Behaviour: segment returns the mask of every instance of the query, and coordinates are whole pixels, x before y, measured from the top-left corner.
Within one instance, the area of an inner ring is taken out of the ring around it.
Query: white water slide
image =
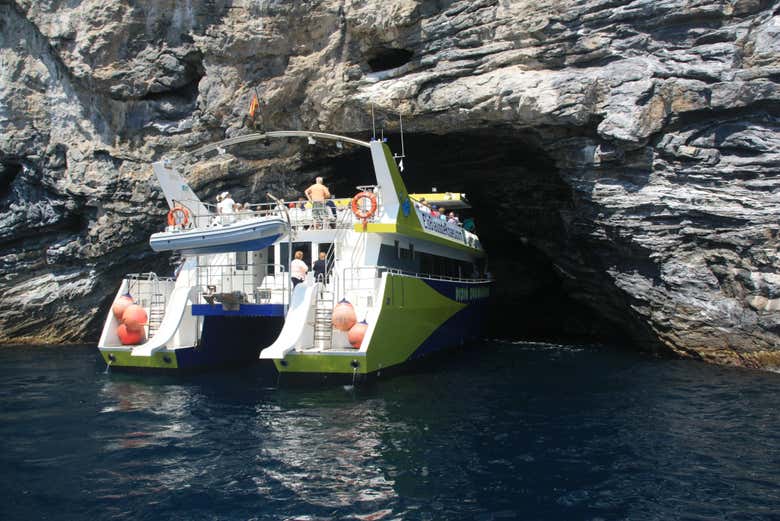
[[[260,353],[260,359],[283,359],[285,355],[292,351],[298,346],[313,344],[313,329],[311,325],[314,320],[314,312],[313,301],[316,293],[317,285],[308,285],[304,283],[298,285],[293,292],[289,309],[281,332],[275,342]]]

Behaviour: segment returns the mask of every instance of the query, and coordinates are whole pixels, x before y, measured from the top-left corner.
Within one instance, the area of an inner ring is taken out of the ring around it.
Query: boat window
[[[395,258],[398,259],[400,259],[401,258],[400,253],[400,245],[398,240],[394,241],[395,254]]]
[[[312,267],[312,261],[311,257],[312,249],[312,243],[308,242],[294,242],[292,246],[292,254],[299,250],[303,252],[303,260],[311,270]],[[280,248],[280,264],[284,267],[284,271],[289,271],[289,264],[288,253],[289,245],[286,241],[279,244]]]
[[[273,275],[274,273],[275,253],[275,247],[276,246],[272,245],[267,248],[266,261],[267,265],[266,270],[266,275]]]
[[[248,256],[246,251],[239,251],[235,253],[236,263],[236,270],[244,271],[248,269]]]

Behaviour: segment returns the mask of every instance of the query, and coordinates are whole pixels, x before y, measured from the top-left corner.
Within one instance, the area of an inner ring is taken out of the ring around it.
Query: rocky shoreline
[[[0,343],[93,341],[122,272],[170,269],[168,258],[153,256],[146,242],[166,212],[149,165],[150,161],[214,140],[250,132],[245,112],[255,91],[263,99],[259,124],[271,129],[308,129],[367,136],[372,105],[389,136],[397,136],[397,113],[402,111],[410,149],[410,183],[425,186],[449,181],[472,194],[498,279],[504,280],[501,298],[510,303],[553,290],[527,282],[542,269],[567,304],[558,321],[574,323],[577,307],[598,316],[604,330],[619,329],[638,346],[722,364],[772,368],[780,366],[780,7],[763,0],[693,1],[511,1],[507,0],[256,2],[210,0],[129,2],[125,0],[69,2],[0,0]],[[194,188],[207,199],[227,187],[242,201],[269,189],[288,197],[320,170],[325,156],[345,167],[354,164],[350,155],[285,141],[202,164],[189,174]]]

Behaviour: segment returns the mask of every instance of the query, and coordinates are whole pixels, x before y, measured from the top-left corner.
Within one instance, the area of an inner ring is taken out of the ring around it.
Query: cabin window
[[[246,271],[248,268],[248,256],[246,251],[238,251],[235,256],[236,260],[236,271]]]
[[[266,259],[266,275],[274,275],[275,251],[275,247],[276,246],[272,245],[267,248]]]
[[[411,252],[409,249],[401,248],[400,251],[400,259],[403,260],[407,260],[411,259]]]
[[[400,253],[400,245],[398,240],[396,240],[395,242],[394,240],[395,257],[396,259],[400,259],[401,258]]]

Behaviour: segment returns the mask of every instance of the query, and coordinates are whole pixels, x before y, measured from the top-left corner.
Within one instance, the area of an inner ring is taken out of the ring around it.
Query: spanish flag
[[[260,105],[257,95],[258,94],[254,94],[249,107],[249,117],[253,120],[254,120],[256,113],[257,109],[261,106]]]

